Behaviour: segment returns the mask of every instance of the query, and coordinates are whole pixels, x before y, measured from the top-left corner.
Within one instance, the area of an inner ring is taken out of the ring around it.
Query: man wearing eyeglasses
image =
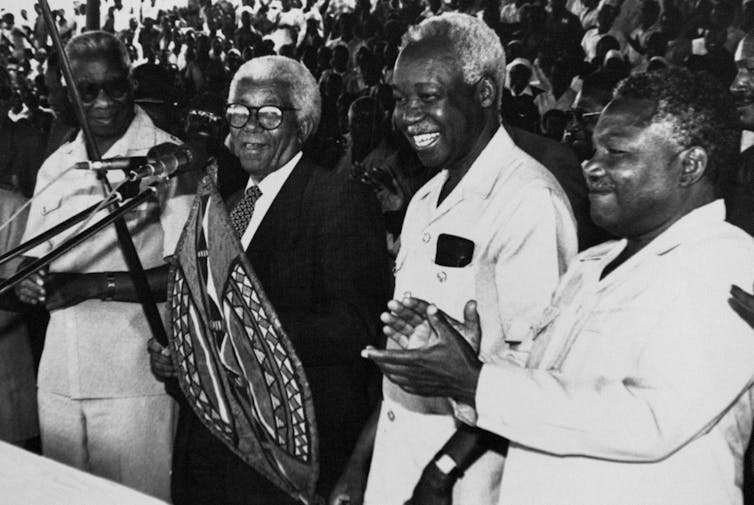
[[[35,273],[16,287],[17,296],[26,303],[45,306],[51,313],[38,376],[38,396],[41,437],[45,455],[162,498],[168,498],[174,415],[174,403],[151,373],[145,348],[150,332],[112,226],[107,228],[51,263],[48,270]],[[144,110],[134,105],[126,48],[113,35],[103,32],[89,32],[72,39],[66,48],[87,121],[102,158],[145,155],[154,145],[179,141],[155,126]],[[100,201],[107,195],[95,172],[70,170],[74,163],[89,159],[82,133],[55,151],[41,167],[23,241],[27,240]],[[164,258],[173,253],[179,232],[188,215],[192,198],[177,195],[176,179],[158,187],[157,195],[124,217],[156,300],[165,301],[167,270]],[[28,257],[42,257],[79,230],[74,228],[27,252]],[[124,179],[122,172],[107,175],[114,187]]]
[[[326,497],[343,468],[363,424],[374,407],[378,385],[366,362],[359,357],[360,347],[378,338],[380,309],[389,296],[389,272],[378,204],[369,189],[347,178],[347,174],[322,168],[309,161],[301,149],[319,125],[321,101],[316,82],[308,70],[300,62],[280,56],[254,58],[240,67],[231,84],[225,113],[230,127],[229,149],[237,156],[249,180],[225,201],[237,237],[303,366],[311,390],[319,440],[319,478],[315,491]],[[180,409],[174,456],[172,499],[176,505],[221,504],[293,504],[298,502],[276,487],[211,434],[189,407]],[[163,377],[175,375],[171,360],[161,356],[159,346],[150,348],[156,374]],[[254,206],[247,223],[237,211],[248,197]],[[223,362],[222,371],[234,378],[232,364]]]
[[[562,140],[573,149],[580,161],[589,160],[595,152],[592,142],[592,135],[602,110],[612,97],[612,90],[622,77],[618,74],[602,70],[590,74],[584,77],[581,89],[577,94],[572,105],[570,119]]]

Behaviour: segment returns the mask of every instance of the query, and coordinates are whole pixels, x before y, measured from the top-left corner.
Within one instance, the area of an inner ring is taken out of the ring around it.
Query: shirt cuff
[[[501,427],[506,425],[504,417],[505,412],[515,412],[519,400],[517,396],[522,395],[525,388],[519,388],[515,385],[520,382],[522,377],[527,371],[509,360],[502,360],[493,364],[485,364],[481,369],[475,397],[476,407],[476,426],[503,436],[507,436],[500,432]]]
[[[461,422],[470,426],[476,426],[477,418],[477,413],[475,408],[467,404],[458,402],[457,402],[451,398],[449,400],[452,406],[453,410],[454,417]]]
[[[476,427],[479,415],[476,408],[462,402],[458,402],[451,398],[448,398],[453,408],[454,417],[465,424]],[[482,386],[482,378],[485,374],[485,370],[489,370],[497,365],[510,367],[521,368],[515,357],[507,356],[500,359],[495,360],[494,364],[483,364],[480,374],[475,399],[478,407],[480,399],[480,389]],[[485,393],[487,398],[489,398],[499,392],[499,383],[496,387],[493,381],[493,385],[487,386],[491,391],[491,393]]]

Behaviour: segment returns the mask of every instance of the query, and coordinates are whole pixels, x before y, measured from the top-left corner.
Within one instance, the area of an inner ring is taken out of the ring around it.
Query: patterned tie
[[[256,201],[263,194],[256,184],[247,189],[244,196],[236,205],[230,214],[231,223],[239,238],[242,237],[248,225],[254,211]]]

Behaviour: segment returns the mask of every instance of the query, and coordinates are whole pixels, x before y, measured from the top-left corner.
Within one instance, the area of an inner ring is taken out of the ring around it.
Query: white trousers
[[[456,421],[451,415],[433,415],[416,413],[385,397],[380,413],[369,476],[365,493],[364,505],[403,505],[411,496],[424,468],[428,464],[456,430]],[[497,503],[504,459],[501,455],[489,451],[472,465],[454,487],[453,500],[454,505],[492,505]]]
[[[38,401],[42,449],[45,456],[60,462],[111,480],[166,501],[170,500],[170,476],[176,405],[172,398],[166,394],[140,397],[93,399],[73,399],[53,393],[38,391],[37,397]]]

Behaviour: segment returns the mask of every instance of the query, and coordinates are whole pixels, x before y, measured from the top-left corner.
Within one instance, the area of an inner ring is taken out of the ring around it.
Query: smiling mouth
[[[591,184],[587,183],[588,194],[603,195],[611,193],[614,191],[614,187],[608,184]]]
[[[438,141],[440,137],[440,133],[436,132],[429,133],[414,135],[410,136],[413,142],[417,149],[421,150],[426,149],[431,147]]]
[[[252,151],[256,151],[261,149],[265,147],[267,145],[263,143],[251,142],[245,142],[241,144],[241,146],[243,150]]]

